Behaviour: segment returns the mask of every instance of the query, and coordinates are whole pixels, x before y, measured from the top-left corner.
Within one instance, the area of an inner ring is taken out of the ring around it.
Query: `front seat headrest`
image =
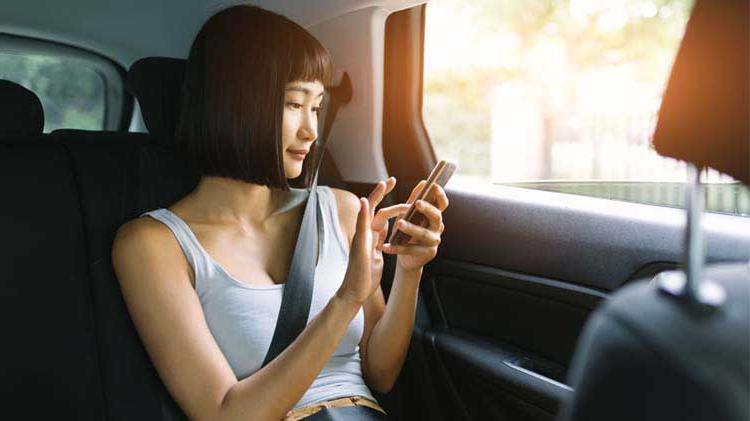
[[[653,143],[659,154],[691,162],[698,167],[710,166],[750,185],[749,113],[748,18],[748,0],[717,0],[712,1],[697,1],[687,26],[683,40],[675,61],[659,114],[657,127],[654,134]]]
[[[44,114],[41,102],[35,93],[18,84],[4,79],[0,79],[0,135],[37,135],[42,133],[44,124]]]
[[[145,57],[132,64],[127,74],[126,81],[126,87],[138,100],[146,126],[150,133],[158,137],[161,143],[170,142],[174,135],[179,114],[179,105],[185,70],[185,60],[181,59],[161,57]]]

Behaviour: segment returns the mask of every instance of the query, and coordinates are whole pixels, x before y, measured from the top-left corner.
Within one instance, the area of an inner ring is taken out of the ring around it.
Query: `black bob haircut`
[[[282,123],[286,84],[293,81],[319,82],[328,87],[331,77],[331,59],[327,50],[306,30],[284,16],[253,6],[243,5],[227,8],[212,16],[203,26],[193,42],[187,62],[180,107],[181,112],[175,135],[177,152],[202,176],[220,176],[289,191],[290,184],[284,173],[282,143]],[[314,141],[301,173],[294,184],[307,188],[311,185],[317,151]]]

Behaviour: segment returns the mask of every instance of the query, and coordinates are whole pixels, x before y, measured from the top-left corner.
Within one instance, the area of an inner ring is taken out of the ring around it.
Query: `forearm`
[[[401,370],[411,339],[414,323],[419,284],[422,273],[421,269],[414,272],[406,272],[397,267],[394,277],[393,285],[382,317],[374,327],[369,339],[363,369],[364,375],[369,385],[381,393],[386,393],[392,388]]]
[[[295,340],[269,364],[250,376],[234,384],[226,394],[221,406],[219,419],[225,420],[248,419],[280,420],[299,401],[332,355],[360,306],[335,295],[321,312],[315,317]]]

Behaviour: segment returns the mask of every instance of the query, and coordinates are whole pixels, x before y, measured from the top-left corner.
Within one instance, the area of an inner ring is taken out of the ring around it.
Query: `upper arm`
[[[160,377],[172,396],[190,419],[215,419],[225,395],[237,380],[232,370],[208,329],[198,297],[190,282],[190,268],[176,240],[168,228],[159,222],[150,218],[138,218],[122,226],[117,232],[112,249],[112,261],[127,308],[142,341]]]
[[[333,188],[331,188],[336,198],[340,224],[349,244],[351,251],[351,244],[356,228],[356,221],[360,206],[358,197],[349,191]],[[367,343],[374,327],[381,318],[385,308],[385,302],[384,295],[379,285],[376,289],[363,305],[364,315],[364,330],[360,344],[360,351],[362,360],[364,363],[367,353]]]

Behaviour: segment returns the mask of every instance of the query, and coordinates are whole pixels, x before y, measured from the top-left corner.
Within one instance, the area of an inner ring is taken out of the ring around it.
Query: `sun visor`
[[[661,155],[691,162],[699,167],[709,166],[750,185],[749,111],[748,104],[749,65],[748,46],[748,0],[697,0],[676,58],[660,110],[653,141],[656,150]]]

